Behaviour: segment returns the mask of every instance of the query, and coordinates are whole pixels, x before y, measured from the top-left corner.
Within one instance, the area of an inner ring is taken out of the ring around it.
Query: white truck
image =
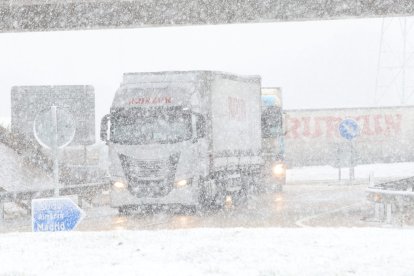
[[[101,121],[101,139],[109,145],[110,175],[112,184],[111,199],[111,206],[123,212],[133,208],[155,205],[171,205],[190,206],[201,208],[214,204],[223,205],[227,195],[241,195],[259,180],[263,169],[261,123],[261,79],[257,76],[239,76],[226,73],[207,71],[189,71],[185,72],[124,73],[123,81],[116,93],[109,113]]]
[[[281,191],[286,181],[286,175],[284,138],[285,134],[282,111],[282,93],[280,88],[276,87],[269,87],[261,89],[262,107],[261,123],[262,141],[262,156],[264,163],[262,171],[262,181],[259,189],[266,191]]]

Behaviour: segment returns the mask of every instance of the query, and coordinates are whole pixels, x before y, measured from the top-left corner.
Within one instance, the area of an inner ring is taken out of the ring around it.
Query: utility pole
[[[378,54],[377,73],[375,84],[374,104],[378,106],[383,105],[406,105],[414,102],[414,17],[405,17],[403,18],[386,18],[382,19],[379,50]]]

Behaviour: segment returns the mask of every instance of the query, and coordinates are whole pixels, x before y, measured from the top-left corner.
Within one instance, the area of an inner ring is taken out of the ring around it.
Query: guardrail
[[[380,221],[384,221],[384,220],[388,223],[392,223],[394,213],[404,214],[407,208],[414,207],[414,177],[410,177],[403,179],[381,183],[372,186],[367,189],[367,199],[375,204],[375,218]]]
[[[4,221],[4,204],[12,202],[19,203],[26,201],[31,202],[32,199],[41,198],[54,197],[55,188],[48,188],[50,189],[34,190],[21,191],[9,192],[0,192],[0,222]],[[95,196],[99,193],[110,190],[110,182],[101,182],[99,183],[92,183],[76,185],[64,186],[59,188],[59,192],[60,196],[78,195],[81,198],[90,198]],[[26,207],[30,210],[30,202]]]

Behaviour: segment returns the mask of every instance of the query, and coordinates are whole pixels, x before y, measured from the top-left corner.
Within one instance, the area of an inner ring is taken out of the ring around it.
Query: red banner
[[[341,117],[337,116],[291,116],[287,115],[286,120],[286,139],[292,139],[327,138],[340,137],[338,127],[341,121],[347,118],[354,119],[358,124],[361,130],[360,137],[379,136],[395,136],[401,134],[401,129],[402,115],[398,113],[394,114],[370,114],[366,115]]]

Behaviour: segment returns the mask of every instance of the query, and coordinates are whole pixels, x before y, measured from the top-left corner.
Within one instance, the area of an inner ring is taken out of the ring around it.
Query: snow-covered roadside
[[[53,187],[53,182],[51,178],[43,173],[38,169],[30,167],[24,163],[22,156],[18,155],[15,151],[5,145],[0,143],[0,192],[3,188],[6,191],[22,191],[29,190],[44,189]]]
[[[368,180],[370,176],[377,179],[392,178],[400,178],[414,176],[414,163],[407,162],[407,163],[374,164],[361,165],[355,166],[355,179],[364,179]],[[296,181],[301,181],[334,180],[334,181],[338,180],[338,169],[331,166],[310,166],[308,167],[304,167],[288,169],[286,177],[288,183],[293,183]],[[346,180],[349,176],[349,168],[342,168],[342,179]]]
[[[250,229],[234,228],[236,229],[203,229],[148,231],[84,232],[60,233],[16,233],[0,235],[0,274],[13,275],[356,275],[412,275],[414,271],[412,261],[414,257],[414,230],[363,228],[365,229],[333,229],[317,228],[295,229],[282,228]]]

